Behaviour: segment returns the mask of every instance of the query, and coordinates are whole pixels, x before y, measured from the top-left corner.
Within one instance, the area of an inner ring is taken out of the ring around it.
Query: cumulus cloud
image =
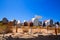
[[[32,18],[32,22],[34,22],[35,18]]]
[[[26,22],[26,20],[23,21]]]
[[[37,15],[36,14],[34,18],[32,18],[32,21],[33,23],[35,19],[39,19],[43,17],[38,15]]]
[[[35,18],[40,19],[38,18],[42,18],[42,16],[36,15],[35,14]]]
[[[19,19],[17,23],[18,23],[19,25],[20,21]]]

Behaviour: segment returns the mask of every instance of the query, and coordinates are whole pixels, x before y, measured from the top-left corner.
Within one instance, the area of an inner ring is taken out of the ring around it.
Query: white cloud
[[[35,18],[32,18],[32,22],[34,22]]]
[[[23,21],[26,22],[26,20]]]
[[[20,22],[20,20],[18,20],[17,24],[21,23]]]
[[[42,18],[42,16],[36,15],[35,14],[35,18],[40,19],[38,18]]]

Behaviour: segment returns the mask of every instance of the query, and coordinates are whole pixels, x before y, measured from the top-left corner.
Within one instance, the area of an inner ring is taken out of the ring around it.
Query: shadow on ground
[[[60,40],[60,35],[56,36],[56,35],[45,36],[39,35],[39,36],[35,38],[25,39],[16,37],[18,38],[12,38],[11,36],[5,39],[8,40]]]

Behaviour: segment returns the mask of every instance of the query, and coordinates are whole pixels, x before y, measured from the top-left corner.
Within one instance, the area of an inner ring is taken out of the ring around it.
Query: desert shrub
[[[33,25],[32,21],[31,23],[30,21],[30,27],[34,26]]]
[[[24,26],[28,26],[28,23],[26,22],[24,22]]]

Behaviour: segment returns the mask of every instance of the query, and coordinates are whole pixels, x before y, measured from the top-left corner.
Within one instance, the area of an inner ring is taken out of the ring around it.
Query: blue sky
[[[0,20],[4,17],[8,18],[9,20],[13,20],[14,19],[23,21],[24,20],[31,20],[31,17],[32,19],[35,15],[39,15],[42,16],[42,19],[39,19],[43,21],[43,20],[52,19],[55,21],[60,21],[60,0],[0,0]]]

